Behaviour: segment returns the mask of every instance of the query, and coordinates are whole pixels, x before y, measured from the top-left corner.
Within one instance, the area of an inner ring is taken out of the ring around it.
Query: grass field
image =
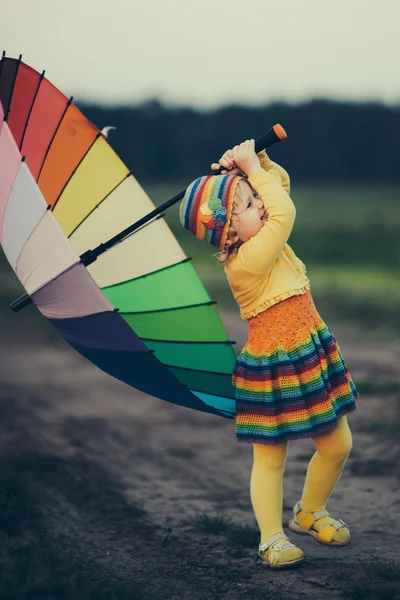
[[[306,266],[314,297],[320,312],[327,318],[353,320],[361,326],[372,328],[380,335],[397,338],[400,334],[400,188],[392,186],[378,187],[327,185],[323,187],[295,186],[292,182],[292,198],[296,206],[296,221],[288,243]],[[225,309],[236,310],[236,306],[221,268],[212,257],[213,249],[198,240],[180,226],[178,206],[174,206],[166,213],[166,219],[187,255],[193,257],[193,263],[210,293]],[[157,206],[177,194],[184,186],[177,185],[173,187],[144,187]]]
[[[373,187],[330,185],[319,187],[296,185],[292,184],[292,196],[297,212],[295,225],[288,243],[307,267],[307,274],[311,282],[313,296],[324,319],[351,320],[363,330],[367,328],[379,335],[393,339],[400,335],[400,188],[392,186]],[[213,257],[214,250],[208,245],[197,240],[181,226],[179,221],[178,204],[167,211],[165,218],[187,255],[193,257],[193,264],[213,299],[219,303],[222,309],[232,311],[237,309],[221,266],[217,265]],[[0,296],[3,312],[12,294],[19,295],[23,291],[6,260],[1,255],[0,266]],[[174,186],[143,186],[156,205],[162,204],[183,189],[184,185],[178,183]]]

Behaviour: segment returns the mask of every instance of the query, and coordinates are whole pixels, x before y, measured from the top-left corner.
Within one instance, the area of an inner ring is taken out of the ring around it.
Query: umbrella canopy
[[[159,217],[124,239],[86,268],[79,257],[152,211],[155,206],[129,170],[108,143],[105,135],[81,113],[76,106],[43,76],[19,59],[9,58],[3,55],[0,65],[0,242],[7,258],[21,283],[39,310],[74,349],[108,374],[148,394],[179,405],[232,419],[236,412],[231,377],[236,358],[230,341],[214,305],[192,265],[164,220]]]

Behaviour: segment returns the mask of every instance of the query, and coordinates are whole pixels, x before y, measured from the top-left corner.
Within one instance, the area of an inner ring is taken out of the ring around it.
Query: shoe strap
[[[278,533],[269,538],[266,542],[262,543],[259,544],[259,551],[261,552],[267,549],[272,545],[279,540],[286,540],[290,541],[286,534],[282,533]],[[290,543],[291,544],[285,544],[285,549],[295,547],[294,544]]]
[[[329,512],[325,509],[318,511],[310,513],[307,513],[300,508],[300,501],[298,501],[295,506],[294,508],[294,512],[295,516],[301,511],[305,513],[306,514],[312,514],[316,520],[326,516],[329,516]]]
[[[347,524],[341,519],[337,519],[339,520],[334,520],[331,524],[326,527],[321,529],[319,533],[320,533],[326,529],[333,527],[337,530],[338,530],[344,527],[347,527]]]

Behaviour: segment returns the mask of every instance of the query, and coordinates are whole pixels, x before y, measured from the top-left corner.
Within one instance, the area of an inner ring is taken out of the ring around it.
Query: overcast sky
[[[318,97],[355,100],[378,100],[389,103],[400,103],[400,0],[274,0],[61,0],[0,0],[0,46],[13,58],[23,54],[23,61],[40,71],[46,69],[46,76],[68,96],[73,95],[75,101],[88,100],[103,103],[135,103],[155,96],[170,104],[210,108],[232,102],[255,104],[281,99],[292,102]]]

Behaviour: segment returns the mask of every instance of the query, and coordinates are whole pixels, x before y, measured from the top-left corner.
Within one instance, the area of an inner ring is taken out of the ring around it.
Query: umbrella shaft
[[[127,228],[106,242],[102,243],[93,250],[89,250],[80,256],[82,262],[86,267],[95,262],[98,256],[102,254],[121,241],[126,237],[156,217],[162,214],[165,210],[173,205],[183,198],[185,191],[182,191],[171,199],[159,207],[155,209]]]
[[[88,266],[94,262],[97,258],[100,255],[142,226],[175,204],[183,198],[186,190],[184,190],[162,205],[149,213],[132,225],[106,242],[101,244],[93,250],[89,250],[80,257],[84,265]],[[258,153],[285,138],[286,134],[280,125],[276,125],[264,134],[255,140],[255,152]],[[222,166],[220,169],[209,172],[209,175],[219,175],[224,168]]]
[[[86,267],[95,262],[98,256],[102,254],[121,241],[126,237],[159,215],[164,211],[175,204],[183,198],[186,190],[184,190],[162,205],[146,215],[136,222],[106,242],[101,244],[92,250],[89,250],[80,256],[82,263]],[[276,125],[263,135],[255,140],[255,151],[257,153],[286,138],[286,134],[280,125]],[[28,294],[24,294],[9,305],[15,313],[32,303],[32,299]],[[211,171],[209,175],[218,175],[223,170],[223,166],[219,170]]]

